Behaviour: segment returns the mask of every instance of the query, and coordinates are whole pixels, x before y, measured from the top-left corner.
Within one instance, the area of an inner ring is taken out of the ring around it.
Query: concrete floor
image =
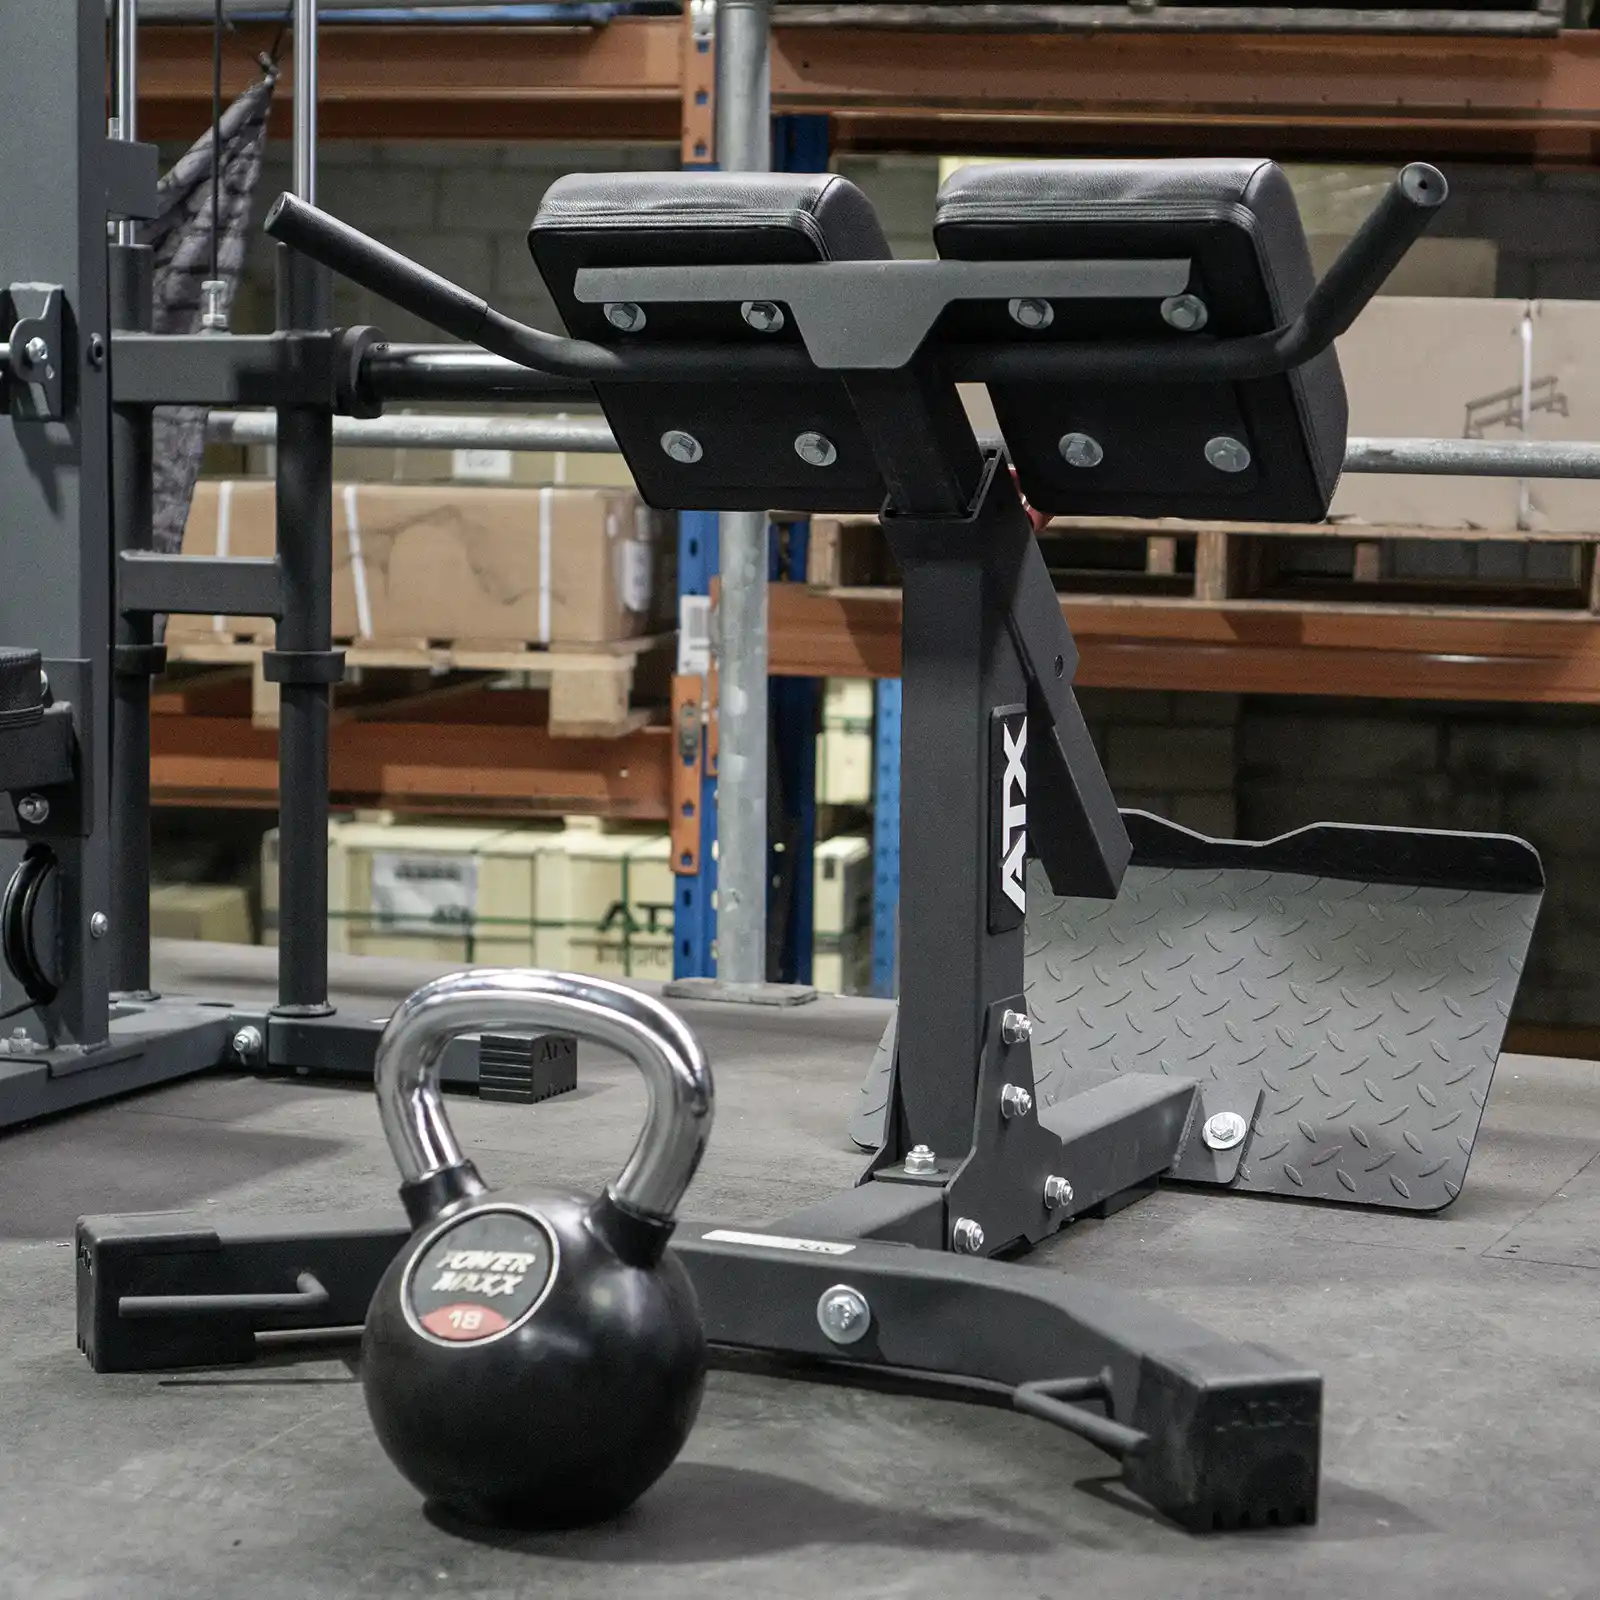
[[[562,1536],[487,1536],[432,1521],[372,1440],[349,1352],[186,1376],[95,1376],[74,1349],[71,1228],[78,1213],[183,1206],[294,1212],[382,1205],[394,1180],[366,1090],[221,1077],[197,1080],[0,1138],[0,1593],[38,1600],[329,1595],[789,1596],[1182,1597],[1547,1597],[1600,1596],[1600,1066],[1503,1058],[1464,1197],[1439,1217],[1397,1216],[1171,1190],[1101,1223],[1079,1224],[1032,1259],[1138,1289],[1227,1333],[1264,1340],[1321,1368],[1327,1383],[1322,1522],[1312,1530],[1194,1539],[1121,1497],[1104,1456],[1056,1430],[1004,1411],[714,1373],[698,1427],[676,1468],[620,1523]],[[859,1168],[842,1127],[886,1013],[874,1002],[831,1001],[781,1014],[687,1007],[718,1072],[718,1125],[690,1207],[697,1217],[764,1220],[828,1194]],[[453,1100],[457,1126],[491,1182],[532,1179],[596,1187],[621,1162],[635,1130],[643,1095],[630,1068],[586,1050],[577,1093],[531,1109]]]

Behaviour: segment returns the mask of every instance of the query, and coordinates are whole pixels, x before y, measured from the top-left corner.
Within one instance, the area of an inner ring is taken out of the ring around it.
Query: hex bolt
[[[661,447],[670,458],[682,464],[691,464],[699,461],[703,456],[704,452],[700,443],[693,435],[681,430],[669,430],[661,436]]]
[[[35,335],[24,344],[24,353],[28,362],[35,367],[47,365],[51,356],[50,347],[43,337]]]
[[[1220,1151],[1234,1148],[1244,1140],[1248,1131],[1248,1125],[1245,1118],[1237,1112],[1223,1111],[1208,1117],[1202,1128],[1202,1141],[1212,1150]]]
[[[1054,315],[1053,308],[1048,301],[1036,298],[1013,298],[1008,303],[1008,311],[1013,321],[1023,328],[1036,331],[1048,328],[1053,323]]]
[[[603,310],[607,321],[614,327],[623,332],[637,332],[645,327],[647,320],[646,313],[640,305],[629,302],[612,302],[605,304]]]
[[[201,282],[201,327],[203,332],[227,332],[229,325],[227,298],[227,281],[222,279],[206,279]]]
[[[795,452],[802,460],[813,466],[827,467],[837,460],[837,451],[831,440],[819,432],[808,431],[800,434],[794,441]]]
[[[982,1250],[985,1240],[984,1230],[976,1220],[966,1217],[961,1217],[953,1224],[952,1235],[953,1247],[957,1252],[967,1254],[977,1254]]]
[[[1002,1087],[1000,1099],[1001,1112],[1004,1119],[1009,1120],[1027,1116],[1032,1112],[1034,1103],[1032,1093],[1022,1086],[1008,1083]]]
[[[859,1342],[870,1329],[872,1321],[871,1307],[863,1294],[851,1286],[840,1284],[827,1289],[818,1301],[816,1314],[818,1323],[826,1338],[838,1345],[849,1345]]]
[[[97,940],[104,938],[109,930],[109,920],[104,912],[94,912],[89,919],[89,930],[91,938]]]
[[[1032,1017],[1026,1012],[1008,1009],[1003,1012],[1001,1024],[1002,1041],[1009,1046],[1030,1040],[1033,1029]]]
[[[1192,294],[1184,293],[1164,299],[1160,308],[1162,320],[1179,332],[1195,332],[1204,328],[1208,319],[1208,309],[1204,301]]]
[[[1059,452],[1068,465],[1081,469],[1093,468],[1103,461],[1104,453],[1100,444],[1093,437],[1081,432],[1069,432],[1061,437],[1058,446]]]
[[[1232,474],[1246,471],[1251,463],[1251,454],[1246,444],[1231,436],[1215,436],[1207,442],[1204,452],[1207,462],[1217,470]]]
[[[30,793],[17,802],[16,810],[19,817],[24,823],[33,826],[43,825],[49,818],[51,807],[45,796]]]
[[[786,321],[784,312],[780,306],[770,301],[748,301],[741,304],[741,316],[745,323],[754,330],[763,333],[776,333],[782,330]]]
[[[932,1148],[925,1144],[919,1144],[912,1147],[904,1161],[904,1170],[909,1174],[933,1174],[937,1169],[936,1154]]]
[[[260,1061],[264,1047],[264,1039],[261,1030],[253,1025],[245,1025],[237,1030],[231,1041],[231,1049],[234,1056],[244,1065],[254,1065]]]
[[[1045,1180],[1043,1198],[1046,1208],[1053,1211],[1070,1205],[1073,1199],[1073,1186],[1064,1176],[1050,1175]]]

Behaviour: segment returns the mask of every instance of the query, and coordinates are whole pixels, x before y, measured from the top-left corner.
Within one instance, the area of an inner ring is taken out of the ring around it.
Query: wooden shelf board
[[[1588,164],[1600,125],[1600,32],[1575,31],[1530,38],[1442,35],[922,32],[865,27],[826,28],[775,27],[772,77],[775,110],[830,114],[835,148],[992,151],[1060,149],[1298,153],[1329,149],[1375,159],[1459,155]],[[623,18],[593,29],[456,24],[328,26],[321,33],[321,131],[328,138],[679,140],[682,128],[681,22],[666,18]],[[195,138],[210,118],[210,36],[207,28],[154,25],[141,30],[141,128],[148,138]],[[274,29],[244,28],[225,56],[225,93],[241,90],[254,71],[246,52],[269,48]],[[280,84],[274,131],[283,131],[291,90]]]
[[[1062,606],[1081,651],[1076,680],[1081,686],[1360,696],[1389,699],[1496,700],[1530,703],[1600,703],[1600,619],[1582,612],[1498,611],[1296,604],[1260,601],[1216,603],[1182,599],[1066,597]],[[794,584],[774,584],[770,591],[771,662],[774,673],[807,676],[893,676],[899,672],[900,593],[895,589],[821,591]]]

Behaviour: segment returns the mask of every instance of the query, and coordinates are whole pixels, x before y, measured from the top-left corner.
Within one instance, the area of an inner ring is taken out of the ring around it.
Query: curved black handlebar
[[[1449,192],[1442,174],[1425,163],[1405,167],[1292,322],[1261,334],[1221,339],[1176,336],[1158,341],[944,345],[938,353],[942,368],[954,380],[1166,382],[1240,381],[1279,374],[1313,359],[1343,334],[1429,222]],[[641,382],[705,379],[782,382],[814,377],[817,370],[798,344],[633,345],[624,349],[560,337],[514,321],[491,308],[486,301],[313,206],[285,193],[274,203],[264,224],[266,233],[442,330],[533,370],[588,381]]]

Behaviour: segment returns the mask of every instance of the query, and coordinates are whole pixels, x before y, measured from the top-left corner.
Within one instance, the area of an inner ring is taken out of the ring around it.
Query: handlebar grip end
[[[1412,162],[1399,173],[1398,184],[1401,193],[1412,206],[1420,210],[1431,211],[1442,205],[1448,197],[1449,187],[1444,175],[1433,165],[1422,162]]]

